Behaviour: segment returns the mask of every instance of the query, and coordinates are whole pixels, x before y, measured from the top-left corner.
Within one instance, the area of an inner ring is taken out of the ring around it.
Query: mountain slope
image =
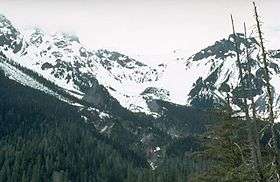
[[[139,154],[129,149],[107,137],[100,134],[91,123],[84,123],[77,106],[73,106],[54,97],[37,90],[20,84],[6,77],[4,71],[0,69],[0,147],[0,181],[51,181],[58,177],[58,181],[62,181],[61,177],[66,181],[98,181],[101,179],[108,181],[123,181],[126,177],[126,173],[130,170],[137,171],[144,168],[149,168],[148,164],[145,158]],[[117,161],[122,161],[121,164]]]
[[[201,107],[212,107],[223,103],[226,97],[226,92],[221,88],[225,85],[228,85],[233,93],[241,96],[238,90],[240,84],[239,71],[237,66],[235,53],[234,50],[233,36],[231,34],[228,39],[224,39],[215,43],[215,44],[204,49],[194,55],[186,61],[186,70],[191,72],[194,67],[202,71],[196,73],[197,78],[193,87],[189,93],[189,103]],[[265,82],[261,79],[263,76],[263,67],[260,61],[260,48],[255,38],[245,39],[243,34],[238,34],[238,45],[241,56],[242,67],[247,71],[249,65],[251,73],[246,72],[244,77],[249,79],[249,86],[252,90],[257,104],[257,108],[260,114],[265,115],[265,99],[266,95]],[[273,87],[275,111],[278,111],[280,106],[279,99],[280,90],[279,89],[279,68],[280,60],[275,55],[279,52],[271,50],[268,55],[270,71],[271,73],[271,83]],[[245,48],[248,47],[250,57],[249,61],[247,61]],[[233,104],[238,105],[237,101],[233,100]]]
[[[0,32],[3,45],[0,48],[0,52],[3,57],[10,59],[20,65],[37,73],[78,99],[90,102],[96,107],[105,108],[106,103],[112,108],[119,103],[123,107],[134,112],[143,112],[157,116],[162,113],[157,111],[162,109],[154,100],[160,100],[182,105],[190,105],[202,109],[216,107],[223,107],[226,102],[226,92],[222,89],[225,87],[230,89],[233,94],[240,95],[239,84],[240,86],[239,72],[236,62],[235,49],[232,34],[227,38],[216,42],[212,45],[198,52],[189,58],[175,58],[164,64],[152,67],[142,63],[132,58],[117,52],[106,50],[91,50],[83,46],[78,37],[73,35],[63,33],[49,34],[39,29],[33,29],[27,30],[22,33],[15,28],[10,21],[1,15],[1,25]],[[247,69],[246,65],[251,65],[251,75],[246,75],[247,78],[251,80],[254,91],[258,111],[262,116],[266,115],[265,106],[265,91],[264,84],[261,78],[263,74],[262,66],[259,60],[260,50],[259,46],[255,38],[251,38],[245,39],[243,34],[238,34],[238,45],[241,56],[242,66]],[[273,86],[275,111],[278,112],[280,106],[279,67],[279,51],[275,50],[268,51],[271,76],[271,82]],[[232,100],[234,110],[240,110],[240,100]],[[250,58],[248,64],[245,52],[245,47],[248,47]]]
[[[119,53],[106,50],[100,50],[92,51],[84,47],[76,36],[70,35],[64,33],[48,34],[39,29],[33,29],[20,33],[12,24],[12,23],[3,16],[1,16],[2,26],[0,32],[4,44],[0,47],[2,56],[13,60],[22,66],[34,71],[68,91],[71,94],[81,99],[86,95],[90,88],[96,85],[101,84],[125,107],[135,111],[144,111],[149,112],[144,99],[138,96],[145,90],[146,86],[138,88],[138,85],[146,85],[154,81],[158,80],[163,68],[159,67],[155,69],[137,61],[129,57]],[[138,101],[140,103],[135,105]]]
[[[85,100],[80,100],[76,99],[66,92],[62,92],[58,87],[42,77],[38,77],[35,73],[8,62],[6,62],[2,59],[0,66],[0,79],[1,85],[0,89],[1,97],[1,103],[4,109],[3,112],[12,114],[14,121],[2,120],[3,130],[8,125],[9,129],[0,133],[11,137],[12,132],[18,132],[17,128],[21,131],[23,121],[14,118],[22,118],[21,112],[28,116],[33,116],[33,110],[35,117],[37,112],[42,113],[45,117],[36,119],[31,118],[30,121],[37,121],[39,125],[46,129],[45,125],[55,128],[51,123],[60,121],[64,128],[64,124],[72,126],[72,122],[78,128],[85,123],[86,130],[91,129],[102,138],[105,137],[113,147],[122,148],[123,155],[128,156],[136,154],[144,160],[143,162],[148,162],[153,169],[162,164],[166,158],[165,154],[166,150],[172,153],[173,149],[169,147],[179,140],[183,140],[195,134],[204,132],[209,121],[204,119],[207,112],[176,105],[158,100],[153,102],[164,109],[159,111],[162,115],[156,118],[143,114],[130,112],[117,105],[113,107],[107,107],[110,102],[106,102],[106,111]],[[192,148],[184,148],[179,150],[182,154],[187,150],[195,150]],[[11,100],[14,101],[9,106],[5,103]],[[35,128],[30,131],[37,130],[38,128],[35,122]],[[28,109],[28,111],[21,111],[20,106],[24,109]],[[62,128],[52,132],[58,133]],[[24,130],[28,131],[29,123]],[[70,128],[70,133],[75,131]],[[51,118],[53,118],[54,122],[50,122]],[[198,115],[193,115],[194,111]],[[26,108],[22,106],[26,104]],[[1,117],[6,119],[6,116]]]

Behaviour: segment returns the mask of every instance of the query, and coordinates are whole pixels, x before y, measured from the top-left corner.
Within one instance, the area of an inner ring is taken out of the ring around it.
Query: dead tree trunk
[[[264,69],[264,79],[266,83],[267,94],[268,100],[268,109],[269,113],[270,129],[272,137],[271,139],[272,143],[274,161],[273,162],[274,167],[275,165],[276,171],[277,180],[280,181],[280,176],[279,161],[279,150],[277,146],[277,142],[276,135],[274,118],[273,105],[273,98],[271,86],[269,79],[269,71],[268,67],[267,56],[266,51],[264,46],[263,35],[261,28],[261,24],[259,18],[258,11],[257,13],[257,8],[254,2],[253,2],[255,17],[256,22],[257,24],[257,28],[258,34],[260,41],[260,43],[262,54]]]
[[[248,135],[248,139],[250,147],[251,152],[251,156],[252,160],[253,170],[257,170],[255,172],[256,176],[255,177],[258,182],[261,178],[260,176],[261,176],[258,171],[258,161],[256,152],[255,148],[255,144],[254,140],[252,127],[251,125],[251,121],[249,113],[249,108],[247,98],[243,98],[243,110],[244,110],[247,123]],[[242,66],[240,58],[240,53],[239,51],[237,38],[234,25],[234,21],[232,16],[231,14],[231,19],[232,23],[233,33],[235,48],[235,50],[237,58],[237,64],[239,69],[240,81],[241,87],[244,91],[245,86],[243,74]]]
[[[226,96],[227,104],[229,115],[230,117],[232,114],[232,109],[230,103],[230,97],[229,92],[226,92]]]
[[[254,144],[257,160],[257,169],[260,176],[260,181],[266,181],[263,172],[263,164],[261,152],[259,136],[257,129],[257,124],[256,111],[256,107],[254,97],[255,96],[251,95],[250,100],[251,101],[252,115],[251,123],[253,135],[253,139],[255,144]],[[247,61],[248,67],[249,65],[248,71],[249,76],[251,73],[251,68],[249,64],[250,57],[249,53],[248,48],[246,45],[245,48]],[[244,32],[245,40],[247,40],[247,34],[246,25],[244,22]]]

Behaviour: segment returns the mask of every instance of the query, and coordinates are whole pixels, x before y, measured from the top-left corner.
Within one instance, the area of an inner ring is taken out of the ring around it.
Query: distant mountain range
[[[159,100],[176,104],[192,106],[201,109],[224,106],[226,102],[226,93],[221,89],[223,85],[227,85],[233,90],[237,89],[240,81],[234,49],[233,36],[231,35],[227,38],[216,42],[212,45],[194,54],[190,57],[178,57],[170,58],[170,61],[156,66],[151,66],[118,52],[107,50],[91,50],[82,45],[77,36],[63,33],[49,34],[40,29],[29,29],[21,32],[4,16],[0,16],[0,54],[5,61],[0,62],[0,66],[9,77],[21,83],[53,94],[63,100],[63,96],[53,90],[34,81],[31,75],[23,74],[15,65],[22,67],[35,73],[52,83],[74,98],[92,103],[98,108],[105,108],[110,111],[108,104],[116,103],[133,112],[142,112],[157,117],[162,114],[163,110],[158,103]],[[238,34],[239,49],[243,66],[250,64],[255,87],[257,108],[258,112],[261,116],[265,115],[265,93],[264,84],[261,78],[263,74],[259,59],[260,55],[259,45],[255,38],[245,39],[243,34]],[[268,54],[273,88],[275,110],[278,111],[280,106],[280,50],[270,50]],[[248,64],[244,47],[248,47],[251,59]],[[235,110],[239,110],[238,102],[233,102],[232,106]]]

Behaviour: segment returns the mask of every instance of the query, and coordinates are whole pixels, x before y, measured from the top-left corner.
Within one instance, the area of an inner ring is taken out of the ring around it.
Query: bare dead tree
[[[232,114],[231,102],[230,100],[231,98],[230,94],[231,90],[231,87],[227,84],[225,82],[223,83],[222,84],[219,89],[220,92],[226,93],[226,109],[229,116],[230,118]]]
[[[256,111],[256,107],[254,97],[252,94],[249,99],[250,99],[251,103],[252,113],[251,125],[253,134],[254,146],[255,149],[253,150],[256,152],[257,162],[257,170],[259,174],[260,178],[260,181],[266,181],[265,177],[263,173],[263,161],[262,159],[259,135],[257,129],[257,122]],[[250,62],[249,64],[250,56],[249,51],[247,46],[245,46],[245,50],[246,54],[248,69],[248,73],[249,75],[253,74],[251,72]],[[247,39],[247,31],[246,24],[244,21],[244,37],[246,41]]]
[[[270,146],[272,147],[273,151],[273,162],[272,164],[275,169],[277,180],[278,181],[280,181],[280,170],[279,166],[280,162],[279,155],[279,150],[277,146],[276,132],[274,119],[273,104],[273,99],[272,90],[269,78],[269,68],[268,70],[269,65],[268,65],[266,49],[265,50],[264,44],[263,33],[261,29],[261,25],[257,9],[255,2],[253,2],[255,18],[256,22],[259,39],[262,53],[262,57],[264,69],[264,79],[266,83],[266,87],[268,100],[268,107],[269,115],[270,127],[270,131],[272,136],[271,138],[271,142],[272,142]]]
[[[229,92],[226,92],[226,101],[227,99],[226,103],[227,101],[227,106],[230,117],[232,114],[232,110],[230,102],[230,97]]]
[[[243,102],[243,109],[245,113],[245,117],[247,122],[248,136],[249,146],[250,144],[251,157],[253,161],[252,165],[254,170],[257,170],[258,169],[258,161],[255,149],[255,144],[253,137],[253,133],[251,124],[251,120],[249,114],[249,108],[247,98],[245,97],[246,98],[242,98]],[[233,34],[235,49],[237,60],[237,65],[239,69],[239,74],[241,87],[244,92],[245,85],[244,82],[242,66],[240,58],[240,54],[238,44],[237,37],[234,24],[233,16],[231,14],[231,20],[232,24]],[[254,172],[259,176],[256,176],[256,180],[259,181],[260,179],[260,174],[256,171]]]

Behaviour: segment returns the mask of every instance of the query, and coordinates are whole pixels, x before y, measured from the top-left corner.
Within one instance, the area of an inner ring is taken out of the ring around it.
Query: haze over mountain
[[[169,55],[175,50],[181,50],[187,52],[188,56],[206,47],[215,41],[223,38],[231,32],[229,17],[230,13],[235,14],[237,30],[242,31],[243,29],[242,25],[245,20],[250,28],[254,23],[254,19],[247,14],[252,11],[250,0],[238,0],[234,1],[222,0],[207,1],[197,0],[190,0],[186,1],[178,0],[128,1],[124,0],[114,1],[88,0],[78,1],[68,1],[64,0],[52,1],[15,0],[11,1],[7,0],[3,0],[0,12],[4,13],[19,28],[37,26],[49,32],[66,32],[77,35],[82,43],[86,46],[93,49],[100,49],[105,48],[110,50],[119,51],[124,54],[134,57],[138,55],[146,57],[151,57],[154,59],[142,59],[147,65],[150,61],[160,63],[168,60],[157,60],[164,55]],[[266,32],[267,44],[270,49],[278,49],[278,41],[273,37],[279,37],[279,29],[280,25],[279,21],[273,21],[278,15],[278,8],[280,4],[277,0],[272,0],[264,1],[260,0],[256,2],[262,7],[262,15],[264,18],[264,31]]]

